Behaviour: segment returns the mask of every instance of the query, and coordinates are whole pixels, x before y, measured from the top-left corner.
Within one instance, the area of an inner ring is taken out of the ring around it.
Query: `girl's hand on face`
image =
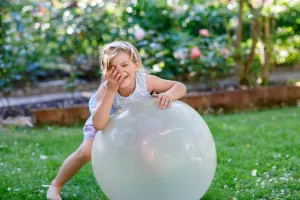
[[[161,94],[154,94],[151,96],[156,97],[157,97],[157,103],[156,103],[158,107],[161,107],[159,108],[164,109],[170,107],[173,100],[171,96],[169,94],[163,93],[159,93]]]
[[[113,67],[108,73],[106,77],[107,83],[106,82],[107,88],[107,90],[111,92],[112,92],[116,93],[119,88],[120,83],[122,82],[125,77],[125,76],[122,75],[122,71],[118,68],[117,67]]]

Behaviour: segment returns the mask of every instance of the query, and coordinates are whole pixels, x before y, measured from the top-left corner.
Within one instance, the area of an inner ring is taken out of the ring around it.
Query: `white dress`
[[[121,96],[118,92],[116,94],[114,98],[114,101],[111,109],[110,116],[111,116],[120,110],[126,104],[134,103],[134,102],[152,97],[148,91],[147,86],[147,78],[146,80],[147,75],[146,73],[139,71],[137,72],[136,73],[136,86],[134,91],[130,96],[126,97]],[[91,98],[89,101],[89,109],[91,114],[87,121],[86,122],[83,129],[84,139],[91,140],[93,140],[97,132],[93,125],[92,118],[93,115],[96,108],[97,100],[97,93],[95,93]],[[102,84],[106,87],[105,83]]]

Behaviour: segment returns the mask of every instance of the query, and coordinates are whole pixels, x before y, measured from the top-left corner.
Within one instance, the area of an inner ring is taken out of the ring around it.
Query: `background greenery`
[[[237,22],[238,0],[213,0],[209,1],[197,0],[186,1],[182,0],[155,0],[151,1],[133,0],[104,1],[100,0],[63,0],[41,1],[34,0],[14,1],[5,0],[0,2],[1,15],[0,20],[1,29],[0,34],[0,90],[9,92],[12,88],[31,84],[36,81],[68,78],[72,81],[78,79],[91,80],[99,78],[100,74],[98,61],[99,47],[114,40],[128,40],[138,48],[142,57],[144,65],[150,72],[165,78],[194,82],[200,82],[236,73],[234,66],[234,56],[237,50],[247,55],[251,41],[250,27],[252,16],[249,8],[245,7],[243,15],[244,27],[241,49],[234,49],[233,44]],[[272,43],[272,67],[279,65],[286,66],[293,66],[299,64],[300,25],[300,4],[295,0],[264,0],[264,4],[268,4],[261,12],[261,16],[273,16],[275,26]],[[260,60],[258,49],[251,70],[253,77],[257,79],[260,75]],[[253,5],[262,0],[252,0]],[[200,30],[205,30],[207,34],[200,33]]]

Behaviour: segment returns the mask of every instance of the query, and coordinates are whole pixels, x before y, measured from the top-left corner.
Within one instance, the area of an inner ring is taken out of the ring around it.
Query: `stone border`
[[[66,108],[62,108],[58,109],[54,108],[50,109],[46,109],[34,110],[33,113],[34,118],[33,121],[35,125],[49,124],[50,125],[59,125],[68,126],[76,124],[80,122],[86,121],[90,115],[90,114],[89,110],[87,106],[73,106],[75,107]]]
[[[254,110],[259,108],[276,107],[286,105],[296,105],[300,106],[300,87],[296,86],[276,86],[272,87],[261,87],[249,89],[227,92],[210,92],[202,93],[198,92],[187,94],[184,98],[180,99],[201,113],[218,113],[247,110]],[[65,125],[72,125],[86,120],[90,115],[89,111],[87,106],[83,106],[79,107],[75,107],[59,109],[43,109],[34,111],[34,120],[36,125],[46,124]]]
[[[260,87],[242,90],[233,91],[229,92],[217,92],[195,93],[186,95],[182,100],[201,113],[207,113],[210,109],[214,112],[220,113],[225,112],[247,110],[254,110],[259,108],[274,107],[288,105],[300,105],[300,87],[291,85],[289,86],[282,86]]]

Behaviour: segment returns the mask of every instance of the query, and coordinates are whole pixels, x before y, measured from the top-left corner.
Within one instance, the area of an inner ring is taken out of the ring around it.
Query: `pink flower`
[[[273,0],[264,0],[264,3],[268,5],[269,5],[273,4]]]
[[[145,36],[145,31],[141,28],[140,27],[136,27],[134,30],[134,34],[136,39],[139,40],[143,40]]]
[[[190,58],[193,60],[201,56],[202,56],[202,55],[201,51],[200,51],[198,46],[196,46],[191,49]]]
[[[229,53],[230,53],[228,49],[226,48],[224,48],[220,50],[220,52],[221,56],[228,57]]]
[[[200,29],[199,32],[199,34],[205,37],[209,37],[210,35],[209,31],[206,29]]]
[[[219,3],[223,4],[230,3],[230,0],[219,0]]]

